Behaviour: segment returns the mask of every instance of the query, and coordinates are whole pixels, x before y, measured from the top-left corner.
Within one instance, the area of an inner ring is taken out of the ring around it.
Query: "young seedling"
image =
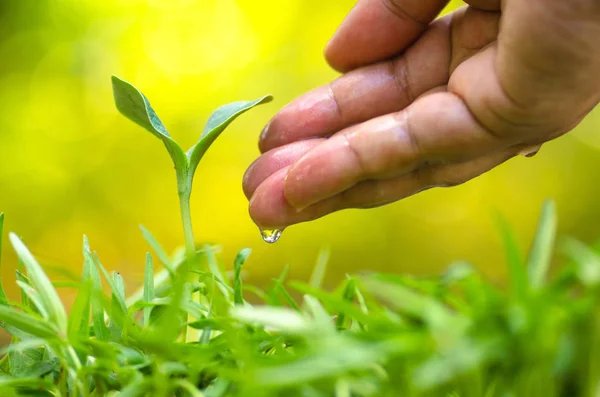
[[[119,111],[126,117],[147,130],[162,141],[170,155],[175,167],[177,180],[179,201],[188,262],[196,256],[196,250],[190,212],[190,200],[194,175],[200,161],[210,146],[229,124],[238,116],[257,105],[271,101],[272,96],[267,95],[252,101],[242,101],[230,103],[215,110],[209,118],[199,140],[185,153],[181,147],[171,136],[143,93],[131,84],[116,76],[112,76],[112,81],[115,103]]]

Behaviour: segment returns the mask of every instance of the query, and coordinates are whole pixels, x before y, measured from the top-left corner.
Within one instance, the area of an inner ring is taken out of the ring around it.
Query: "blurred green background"
[[[542,201],[549,196],[557,201],[560,217],[560,232],[589,241],[600,235],[600,207],[597,202],[600,161],[600,108],[587,118],[575,132],[547,145],[532,159],[518,158],[461,187],[431,190],[383,209],[345,211],[311,223],[290,227],[276,245],[265,245],[247,213],[247,203],[240,186],[245,168],[258,156],[257,137],[263,125],[281,106],[304,92],[337,76],[323,61],[322,48],[354,2],[346,0],[103,0],[0,0],[0,208],[7,216],[6,229],[18,232],[47,268],[60,267],[80,273],[82,236],[85,232],[107,267],[120,271],[132,287],[140,283],[147,248],[137,225],[145,224],[170,252],[182,244],[174,172],[168,156],[159,141],[118,114],[113,104],[109,75],[115,73],[143,89],[174,136],[186,147],[196,140],[211,110],[224,103],[272,93],[276,100],[241,117],[222,136],[205,157],[197,175],[192,205],[197,240],[222,243],[224,262],[229,266],[238,250],[250,246],[254,251],[246,267],[249,282],[262,283],[280,272],[284,264],[290,264],[292,278],[307,278],[321,246],[333,250],[326,283],[332,285],[347,273],[368,270],[435,274],[456,258],[472,261],[493,279],[502,282],[506,270],[493,213],[502,212],[515,227],[521,248],[527,248]],[[1,274],[12,295],[16,259],[6,246]]]

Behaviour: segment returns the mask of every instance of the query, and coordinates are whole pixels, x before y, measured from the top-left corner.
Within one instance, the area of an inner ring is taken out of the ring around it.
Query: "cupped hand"
[[[346,208],[366,208],[387,204],[432,187],[451,186],[470,180],[520,153],[531,154],[542,144],[573,129],[600,101],[600,0],[470,0],[468,6],[434,21],[447,2],[442,0],[360,0],[344,21],[326,48],[325,55],[330,65],[345,74],[332,82],[303,95],[282,109],[269,123],[261,134],[259,146],[263,154],[249,168],[244,178],[244,192],[250,200],[250,215],[261,228],[280,228],[306,221]]]

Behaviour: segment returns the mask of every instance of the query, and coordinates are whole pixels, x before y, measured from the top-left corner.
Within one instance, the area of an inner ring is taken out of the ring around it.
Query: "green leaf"
[[[423,295],[407,287],[397,283],[378,279],[374,277],[370,277],[363,280],[364,285],[370,293],[388,304],[404,313],[424,321],[433,328],[438,329],[442,329],[449,326],[458,316],[454,315],[452,311],[441,303],[431,297]]]
[[[250,325],[255,324],[280,331],[292,334],[303,334],[312,329],[309,319],[297,312],[290,309],[277,307],[263,306],[236,306],[230,310],[230,315],[239,321]]]
[[[36,290],[29,284],[20,280],[15,281],[22,291],[27,297],[29,302],[33,303],[32,309],[41,315],[44,319],[49,320],[49,315],[44,305],[40,296]]]
[[[118,272],[113,272],[113,277],[111,277],[107,270],[101,263],[97,255],[94,252],[93,258],[96,265],[101,271],[108,282],[111,288],[113,298],[116,302],[121,310],[125,313],[127,312],[127,307],[125,302],[124,293],[124,284],[122,278]]]
[[[149,101],[143,93],[130,83],[113,75],[112,80],[114,99],[117,109],[126,117],[151,133],[158,138],[162,140],[170,155],[175,165],[178,172],[185,173],[188,164],[186,155],[178,144],[171,137],[160,119],[153,109]]]
[[[215,140],[232,121],[243,113],[260,104],[267,103],[272,100],[272,96],[267,95],[252,101],[241,101],[235,102],[222,106],[215,110],[209,118],[201,136],[199,140],[187,153],[189,161],[190,174],[193,175],[199,162],[210,146]]]
[[[243,265],[252,251],[250,248],[245,248],[240,251],[237,255],[234,261],[234,304],[244,304],[242,283],[241,274],[241,270]]]
[[[113,270],[113,274],[111,287],[114,286],[111,303],[111,320],[109,328],[111,336],[115,341],[120,341],[125,325],[125,319],[127,315],[127,310],[125,304],[125,288],[122,276],[117,272]]]
[[[557,222],[556,211],[554,202],[547,200],[543,205],[541,214],[537,230],[530,252],[528,266],[528,272],[530,285],[533,291],[542,287],[545,283],[547,274],[550,266],[557,226]]]
[[[374,316],[369,316],[365,306],[360,308],[345,300],[336,295],[332,295],[320,289],[312,287],[313,286],[292,281],[290,284],[295,289],[305,294],[309,294],[313,296],[341,313],[363,323],[370,323],[375,319]],[[359,293],[358,288],[354,288],[358,299]]]
[[[32,315],[18,311],[8,306],[0,305],[0,320],[26,333],[36,337],[50,339],[58,337],[57,331],[47,322]]]
[[[345,301],[349,303],[353,303],[356,293],[356,279],[347,276],[347,280],[343,290],[342,297],[343,301]],[[336,328],[341,329],[345,327],[345,319],[346,321],[345,313],[341,310],[338,314],[336,321]]]
[[[49,320],[53,323],[62,334],[66,336],[67,332],[67,317],[66,312],[58,295],[52,284],[41,267],[24,244],[15,233],[11,233],[9,237],[14,249],[26,268],[30,280],[40,296],[49,316]]]
[[[326,270],[330,255],[330,249],[322,249],[318,255],[317,261],[313,270],[310,280],[309,284],[316,288],[321,288],[325,275]]]
[[[577,263],[577,275],[582,282],[589,287],[598,285],[600,282],[600,256],[596,252],[586,245],[579,241],[568,237],[563,244],[563,251],[572,259]]]
[[[88,278],[83,280],[78,293],[75,299],[69,315],[68,334],[70,340],[75,341],[80,339],[89,337],[90,331],[90,312],[92,285],[92,280]]]
[[[151,302],[155,299],[154,282],[154,274],[152,257],[150,253],[147,253],[146,258],[146,262],[144,276],[144,289],[143,294],[145,302]],[[150,323],[150,318],[152,310],[151,306],[143,308],[143,324],[147,327]]]
[[[335,329],[333,326],[332,318],[331,317],[318,299],[308,294],[304,296],[304,302],[306,307],[308,311],[313,317],[315,326],[317,326],[321,332],[326,332],[333,333]]]
[[[499,214],[496,218],[496,222],[501,234],[508,266],[511,290],[514,298],[521,301],[525,296],[528,286],[528,277],[526,267],[513,232],[510,226],[504,217]]]
[[[48,380],[36,378],[20,378],[4,377],[0,379],[0,387],[20,388],[36,390],[53,390],[53,385]],[[4,390],[1,391],[4,392]]]
[[[105,321],[105,313],[103,301],[103,294],[102,285],[99,272],[94,262],[89,245],[88,239],[84,235],[83,240],[84,270],[84,278],[90,277],[92,284],[92,297],[91,301],[92,305],[92,321],[95,337],[99,340],[108,340],[109,334]]]
[[[23,267],[23,263],[19,258],[18,262],[19,268],[20,269],[15,271],[16,279],[25,283],[31,285],[29,278],[22,273]],[[28,296],[26,292],[22,289],[20,289],[21,303],[23,307],[30,308],[34,310],[37,310],[35,306],[30,301]]]
[[[229,291],[230,287],[227,278],[223,276],[223,272],[221,271],[221,267],[218,260],[216,256],[214,247],[208,245],[204,245],[204,250],[207,256],[208,265],[210,272],[210,277],[214,277],[216,279],[218,288],[220,289],[224,297],[229,297]]]
[[[171,276],[175,278],[175,271],[173,267],[170,259],[161,245],[152,234],[151,232],[142,225],[139,225],[141,230],[144,238],[155,252],[161,262],[165,267]]]
[[[182,390],[186,391],[190,397],[205,397],[205,394],[199,391],[193,384],[186,380],[182,379],[176,379],[172,381],[174,382],[173,383],[176,388],[180,388]]]
[[[3,235],[4,217],[5,219],[4,213],[0,213],[0,266],[2,262],[2,255],[3,239]],[[6,305],[8,302],[8,300],[2,285],[2,280],[0,276],[0,304]],[[1,265],[0,268],[1,270]]]
[[[138,397],[145,396],[151,387],[151,379],[146,379],[140,376],[140,377],[127,385],[118,395],[118,397]]]
[[[44,346],[48,343],[44,338],[30,338],[25,340],[10,344],[0,349],[0,356],[11,352],[26,351],[24,350],[35,349]],[[40,353],[40,358],[42,358]]]
[[[291,296],[285,287],[278,279],[274,279],[273,281],[275,285],[274,287],[274,291],[277,291],[283,298],[288,304],[291,308],[299,312],[301,311],[300,307],[298,305]]]

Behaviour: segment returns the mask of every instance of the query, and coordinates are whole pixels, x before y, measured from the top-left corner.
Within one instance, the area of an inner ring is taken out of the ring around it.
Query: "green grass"
[[[571,262],[553,277],[549,276],[557,222],[553,203],[545,203],[527,261],[519,251],[509,226],[501,219],[498,224],[505,244],[510,285],[499,289],[468,263],[454,263],[441,277],[423,278],[400,275],[347,276],[334,291],[321,289],[329,252],[321,252],[309,283],[287,282],[287,266],[267,290],[243,284],[242,269],[251,252],[243,248],[234,260],[232,275],[225,271],[214,245],[196,248],[192,233],[189,203],[194,172],[205,151],[235,117],[270,98],[228,104],[214,112],[198,142],[187,153],[173,140],[144,95],[130,84],[113,77],[117,106],[125,115],[163,141],[175,163],[186,249],[169,256],[150,231],[142,227],[142,233],[155,255],[146,254],[143,287],[129,294],[120,273],[107,271],[85,237],[82,244],[83,266],[81,279],[76,282],[52,282],[19,237],[12,232],[8,237],[20,261],[16,273],[21,295],[20,302],[9,300],[0,284],[0,326],[12,335],[12,343],[2,348],[0,363],[0,396],[110,397],[206,397],[235,396],[269,397],[444,396],[449,397],[600,396],[600,253],[571,238],[561,245]],[[78,293],[68,314],[56,291],[57,286],[75,288]],[[0,238],[3,233],[4,216],[0,213]]]
[[[52,283],[20,239],[12,233],[9,238],[26,272],[19,277],[23,301],[9,301],[0,289],[0,325],[14,336],[11,344],[2,349],[5,354],[0,363],[0,396],[13,396],[335,396],[598,396],[600,373],[600,254],[582,243],[568,238],[561,245],[571,262],[551,278],[548,271],[552,255],[556,219],[552,203],[546,203],[527,263],[517,263],[518,254],[508,227],[502,228],[509,260],[510,286],[502,289],[485,280],[472,265],[456,262],[441,277],[430,278],[377,274],[347,278],[332,292],[319,287],[329,253],[322,253],[310,283],[287,282],[283,273],[266,292],[243,284],[241,269],[251,251],[244,248],[236,258],[232,275],[225,272],[212,245],[199,249],[195,267],[186,270],[198,278],[183,277],[184,256],[169,257],[146,229],[144,235],[163,261],[156,274],[151,254],[147,254],[143,289],[127,296],[121,276],[107,271],[84,238],[83,250],[84,265],[77,295],[68,317]],[[249,297],[264,304],[248,304]],[[110,293],[103,294],[103,283]]]

